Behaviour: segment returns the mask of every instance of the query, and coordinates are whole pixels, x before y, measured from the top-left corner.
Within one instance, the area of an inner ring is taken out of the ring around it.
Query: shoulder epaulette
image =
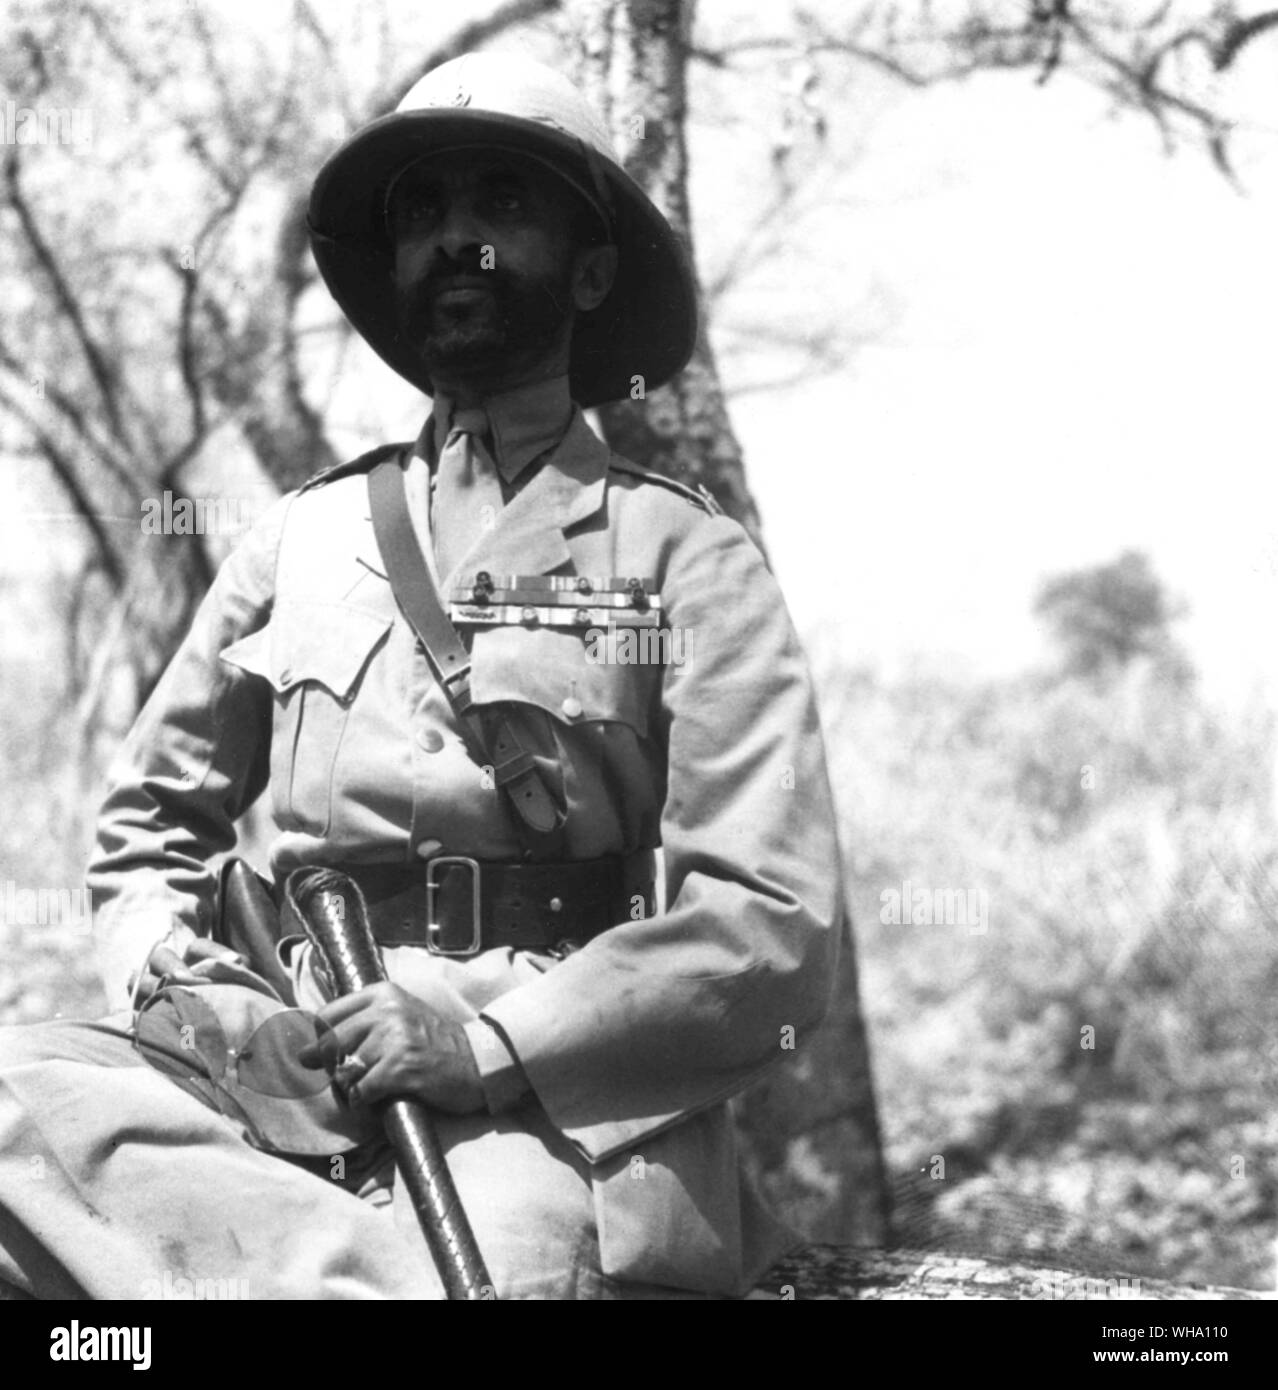
[[[298,490],[303,492],[347,476],[368,472],[384,460],[397,455],[405,449],[411,447],[411,443],[397,443],[379,446],[351,460],[329,466],[308,479]]]
[[[641,468],[627,461],[613,456],[608,463],[610,468],[658,485],[681,496],[710,515],[723,515],[722,509],[708,489],[702,484],[693,487],[662,474]]]

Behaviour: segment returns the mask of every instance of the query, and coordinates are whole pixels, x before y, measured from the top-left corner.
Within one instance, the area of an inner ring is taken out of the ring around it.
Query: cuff
[[[490,1023],[482,1017],[462,1025],[476,1062],[489,1113],[495,1115],[513,1107],[529,1090],[529,1083],[521,1065],[501,1033]]]

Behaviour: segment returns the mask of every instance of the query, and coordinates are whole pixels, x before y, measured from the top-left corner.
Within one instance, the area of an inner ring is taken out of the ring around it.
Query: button
[[[432,727],[427,727],[418,733],[418,741],[421,747],[428,753],[437,753],[444,747],[444,738],[438,730]]]
[[[562,712],[567,719],[577,719],[583,714],[583,707],[579,700],[573,697],[569,697],[564,699],[561,705]]]
[[[548,905],[549,909],[552,913],[560,913],[563,909],[562,899],[558,897],[553,897],[549,901]]]
[[[442,850],[442,842],[435,839],[425,839],[416,846],[415,853],[420,859],[430,859]]]

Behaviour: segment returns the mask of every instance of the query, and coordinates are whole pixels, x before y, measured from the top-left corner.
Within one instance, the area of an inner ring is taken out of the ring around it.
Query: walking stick
[[[493,1286],[449,1171],[427,1106],[412,1098],[391,1098],[375,1103],[396,1156],[397,1164],[450,1301],[493,1298]],[[380,952],[369,926],[364,900],[358,886],[342,872],[320,867],[295,869],[287,881],[285,894],[327,967],[341,996],[388,979]]]

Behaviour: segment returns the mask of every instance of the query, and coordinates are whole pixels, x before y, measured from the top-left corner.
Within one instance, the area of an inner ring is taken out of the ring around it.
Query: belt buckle
[[[425,878],[427,923],[426,930],[426,944],[430,953],[441,956],[466,958],[479,954],[482,948],[482,922],[480,892],[480,865],[475,859],[461,856],[439,856],[427,861]],[[458,949],[444,944],[441,928],[436,921],[436,899],[440,884],[435,873],[439,867],[450,864],[466,866],[471,875],[472,924],[470,941]]]

